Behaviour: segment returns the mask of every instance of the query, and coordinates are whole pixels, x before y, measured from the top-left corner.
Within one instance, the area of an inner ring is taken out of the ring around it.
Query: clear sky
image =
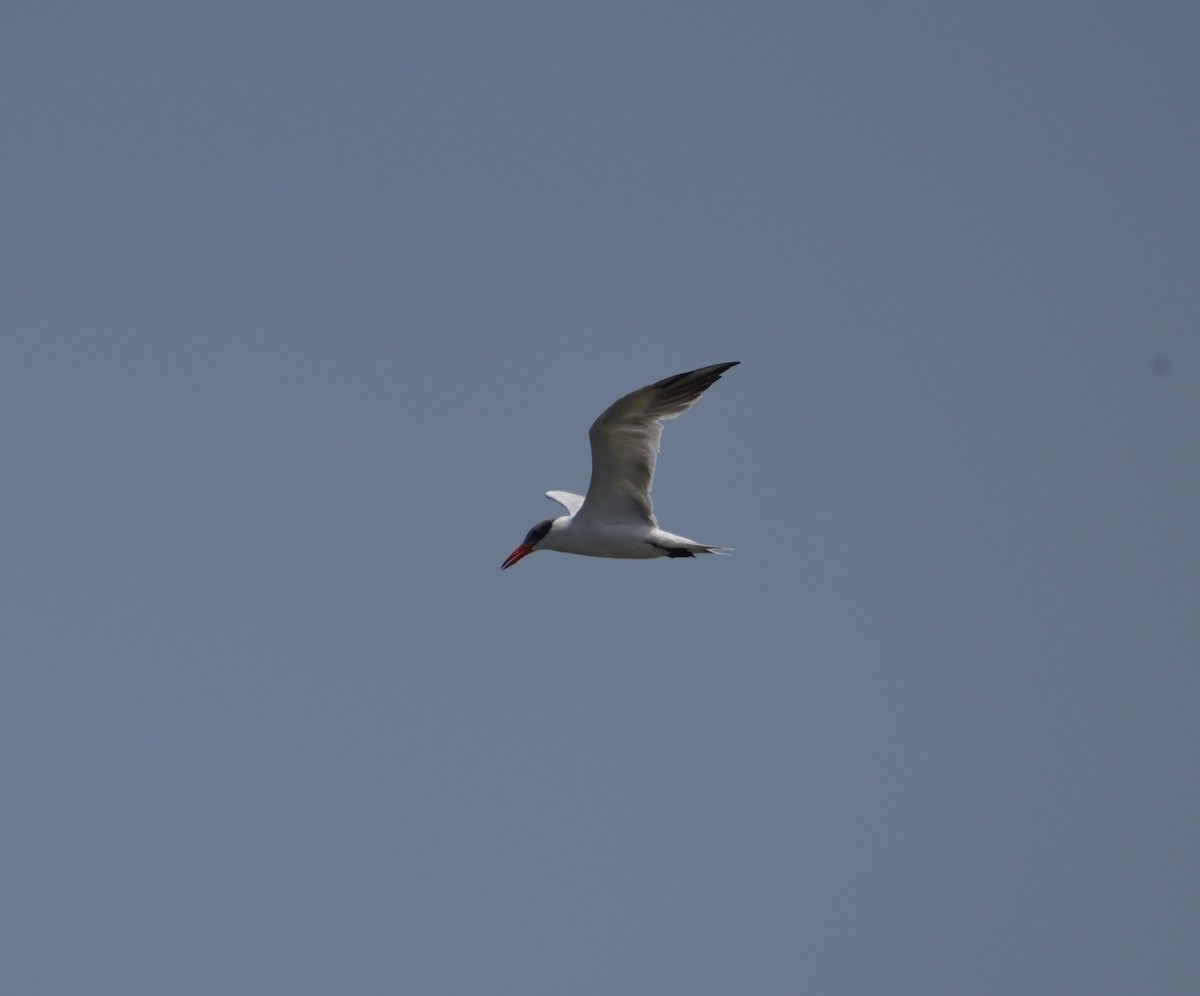
[[[1200,9],[1193,3],[50,3],[9,3],[0,30],[3,167],[0,369],[4,511],[0,605],[0,965],[11,993],[822,994],[1194,993],[1200,990],[1200,337]],[[552,506],[543,491],[587,487],[586,426],[618,395],[670,374],[725,360],[743,361],[666,431],[654,499],[664,528],[737,550],[732,557],[618,563],[541,552],[501,575],[499,562]]]

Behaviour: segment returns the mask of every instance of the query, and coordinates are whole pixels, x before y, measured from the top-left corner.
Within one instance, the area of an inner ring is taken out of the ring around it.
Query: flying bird
[[[544,550],[612,558],[643,559],[662,557],[692,557],[697,553],[727,553],[730,549],[701,543],[661,530],[653,514],[650,493],[664,419],[673,419],[684,412],[731,367],[738,365],[738,361],[713,365],[671,376],[628,394],[616,401],[595,420],[589,432],[593,468],[586,496],[560,491],[546,491],[546,496],[564,506],[569,514],[537,523],[500,566],[503,571],[531,553]]]

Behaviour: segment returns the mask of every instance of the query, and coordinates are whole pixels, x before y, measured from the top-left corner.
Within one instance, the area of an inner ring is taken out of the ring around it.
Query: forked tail
[[[733,548],[709,545],[689,541],[679,542],[668,547],[663,545],[668,557],[691,557],[698,553],[709,554],[727,555],[733,552]]]

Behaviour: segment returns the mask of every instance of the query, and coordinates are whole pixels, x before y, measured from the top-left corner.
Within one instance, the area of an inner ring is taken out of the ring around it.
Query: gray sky
[[[1199,12],[1185,3],[48,4],[10,4],[3,23],[3,536],[0,757],[4,796],[0,954],[7,991],[27,993],[818,994],[1189,993],[1200,990],[1200,803],[1196,782],[1200,645]],[[615,562],[541,553],[501,575],[500,560],[552,506],[541,492],[587,486],[586,426],[617,395],[691,366],[743,361],[666,432],[654,498],[665,528],[738,550],[732,558]]]

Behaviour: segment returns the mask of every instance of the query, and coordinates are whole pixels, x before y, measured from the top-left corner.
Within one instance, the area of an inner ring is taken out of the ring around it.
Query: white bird
[[[736,365],[738,361],[713,365],[671,376],[621,397],[596,419],[589,432],[592,460],[592,473],[586,496],[550,490],[545,495],[564,506],[569,514],[537,523],[500,566],[503,571],[534,551],[546,550],[610,558],[646,559],[660,557],[692,557],[697,553],[727,553],[730,549],[701,543],[660,530],[652,510],[650,492],[664,419],[673,419],[687,410],[727,370]]]

